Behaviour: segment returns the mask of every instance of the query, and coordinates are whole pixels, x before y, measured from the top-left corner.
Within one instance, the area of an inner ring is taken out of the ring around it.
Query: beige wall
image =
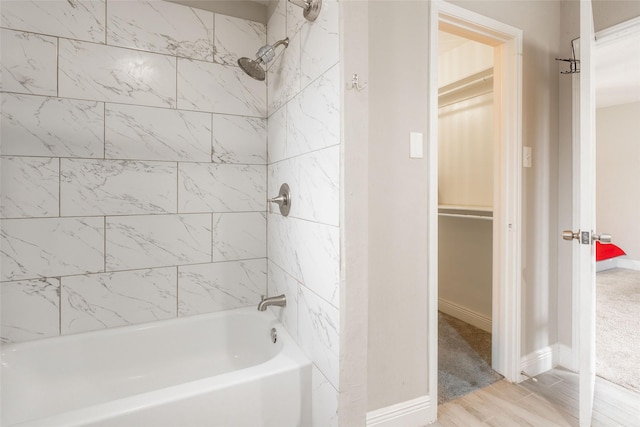
[[[369,148],[369,296],[368,409],[372,410],[427,394],[427,269],[427,159],[409,159],[409,136],[412,131],[428,134],[428,2],[406,1],[376,1],[369,4],[370,139]]]
[[[598,109],[596,117],[596,144],[597,148],[596,165],[596,212],[597,230],[612,235],[614,243],[622,248],[632,260],[640,261],[640,198],[637,193],[640,186],[640,123],[640,102]]]

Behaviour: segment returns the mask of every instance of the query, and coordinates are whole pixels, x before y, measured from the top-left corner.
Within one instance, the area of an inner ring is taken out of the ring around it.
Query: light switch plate
[[[423,158],[423,134],[419,132],[410,132],[410,158]]]

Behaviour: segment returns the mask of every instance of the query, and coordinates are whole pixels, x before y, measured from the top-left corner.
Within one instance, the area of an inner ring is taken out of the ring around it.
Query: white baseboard
[[[572,371],[576,372],[578,368],[576,356],[572,348],[564,344],[556,344],[558,351],[557,365]]]
[[[536,376],[553,368],[557,365],[558,355],[558,344],[553,344],[555,345],[545,347],[522,357],[521,362],[521,370],[530,376]],[[527,377],[521,377],[522,381]]]
[[[621,257],[616,259],[618,268],[630,269],[633,270],[640,271],[640,261]]]
[[[436,420],[430,420],[430,415],[432,412],[430,396],[426,395],[417,398],[368,412],[366,418],[366,427],[422,427]]]
[[[492,333],[492,322],[491,318],[480,314],[465,307],[447,300],[439,298],[438,302],[439,306],[438,309],[444,313],[454,317],[483,330]]]

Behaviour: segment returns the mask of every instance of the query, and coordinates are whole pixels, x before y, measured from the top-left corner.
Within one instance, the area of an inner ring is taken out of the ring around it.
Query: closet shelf
[[[438,212],[439,216],[459,218],[465,218],[485,220],[493,220],[493,211],[492,207],[461,206],[451,205],[439,205]]]

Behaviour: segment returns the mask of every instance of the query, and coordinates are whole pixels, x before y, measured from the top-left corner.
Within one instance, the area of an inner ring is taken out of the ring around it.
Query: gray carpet
[[[489,385],[503,378],[501,375],[491,369],[491,334],[443,313],[439,312],[438,367],[438,404],[457,398]]]
[[[640,392],[640,272],[618,268],[601,272],[596,275],[596,371],[597,375],[623,387]]]

